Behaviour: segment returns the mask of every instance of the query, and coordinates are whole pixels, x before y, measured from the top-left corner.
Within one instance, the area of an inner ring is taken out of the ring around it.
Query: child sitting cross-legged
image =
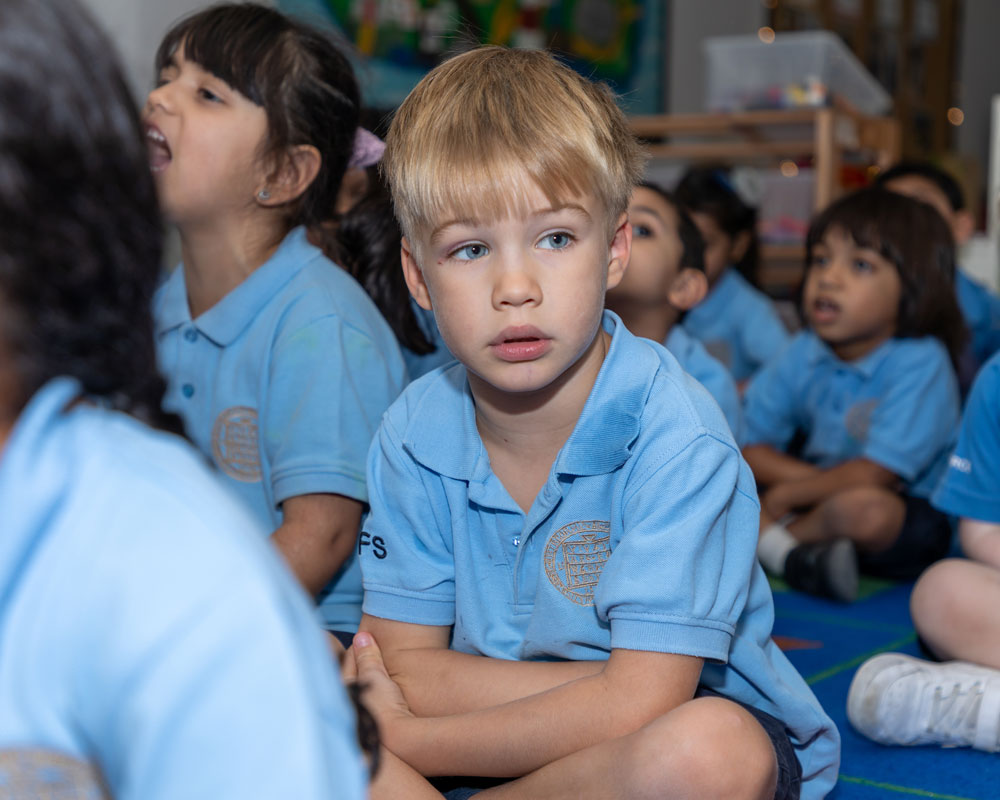
[[[754,549],[759,512],[753,479],[716,404],[660,344],[633,336],[605,305],[605,291],[620,281],[631,251],[628,200],[641,166],[641,154],[612,96],[544,53],[491,47],[463,53],[430,72],[398,110],[387,138],[385,165],[403,233],[403,264],[410,289],[422,307],[433,310],[442,338],[460,363],[436,369],[411,384],[386,414],[369,456],[370,511],[358,543],[365,590],[364,615],[346,664],[366,684],[387,755],[372,797],[441,797],[421,776],[477,776],[448,783],[449,797],[467,797],[482,785],[484,797],[602,798],[631,797],[820,798],[834,785],[839,761],[839,735],[809,689],[771,639],[774,606]]]
[[[708,288],[704,267],[704,246],[699,232],[688,214],[679,207],[668,192],[652,184],[641,184],[635,188],[628,210],[633,237],[629,266],[618,285],[608,290],[606,306],[618,314],[630,332],[662,343],[677,359],[681,366],[709,391],[724,413],[737,442],[742,440],[742,407],[735,381],[724,365],[708,353],[702,344],[677,324],[686,312],[704,299]]]
[[[951,530],[947,517],[927,501],[946,464],[959,422],[959,395],[953,367],[964,341],[965,330],[952,288],[954,269],[952,238],[941,216],[926,204],[878,188],[861,190],[836,202],[813,221],[808,236],[802,310],[807,326],[781,355],[753,379],[744,398],[748,443],[743,452],[757,479],[762,508],[759,554],[763,565],[798,589],[848,602],[856,598],[859,570],[888,578],[911,579],[949,550]]]

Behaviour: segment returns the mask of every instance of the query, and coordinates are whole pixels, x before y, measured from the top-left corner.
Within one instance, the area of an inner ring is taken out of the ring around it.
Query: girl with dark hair
[[[802,590],[849,601],[857,595],[858,571],[898,579],[911,579],[947,552],[952,534],[948,519],[927,500],[945,469],[960,417],[959,393],[953,367],[965,339],[965,329],[952,287],[955,268],[951,235],[941,216],[928,205],[882,189],[865,189],[837,201],[814,220],[807,236],[807,263],[800,307],[807,326],[781,355],[754,377],[746,393],[747,457],[761,492],[761,535],[758,554],[764,566]],[[797,455],[786,451],[796,437],[802,444]]]
[[[337,46],[324,35],[269,8],[253,4],[216,5],[179,22],[166,35],[155,58],[159,79],[143,110],[151,165],[166,218],[180,231],[183,261],[154,299],[158,355],[169,384],[164,407],[181,415],[192,438],[273,534],[275,542],[306,589],[319,599],[322,620],[329,630],[352,633],[360,616],[361,583],[353,553],[366,500],[365,461],[369,444],[382,414],[406,382],[406,370],[393,333],[361,286],[308,241],[306,232],[330,217],[358,132],[359,94],[351,66]]]
[[[257,531],[259,527],[182,439],[147,426],[178,427],[159,407],[164,384],[156,371],[150,309],[160,258],[159,214],[140,123],[108,42],[73,0],[3,0],[0,5],[0,794],[6,797],[114,797],[118,800],[233,797],[362,798],[365,780],[354,721],[307,599]]]
[[[757,261],[756,210],[741,199],[723,169],[697,168],[687,172],[675,189],[676,201],[688,212],[700,231],[704,242],[705,271],[709,282],[709,292],[705,299],[688,313],[684,321],[685,329],[702,342],[708,351],[729,368],[738,384],[742,385],[760,368],[780,352],[788,342],[788,333],[769,298],[754,286]]]

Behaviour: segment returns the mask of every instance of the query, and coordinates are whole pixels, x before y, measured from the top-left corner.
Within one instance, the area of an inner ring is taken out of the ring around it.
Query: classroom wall
[[[162,36],[173,22],[190,12],[211,4],[211,0],[81,0],[82,4],[89,8],[108,33],[112,41],[117,47],[137,100],[141,102],[149,91],[154,78],[152,64],[156,48]]]

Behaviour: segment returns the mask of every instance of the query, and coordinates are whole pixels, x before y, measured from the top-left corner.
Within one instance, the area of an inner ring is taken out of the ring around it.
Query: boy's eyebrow
[[[590,214],[584,207],[576,203],[561,203],[553,206],[530,211],[527,216],[532,218],[550,215],[565,210],[575,211],[590,219]],[[474,226],[482,221],[471,217],[463,217],[448,220],[435,227],[431,233],[429,240],[431,244],[437,244],[443,232],[450,227],[463,225]]]
[[[650,207],[639,205],[631,207],[631,211],[632,210],[640,212],[644,212],[652,215],[658,219],[662,222],[665,222],[663,216],[656,210]]]

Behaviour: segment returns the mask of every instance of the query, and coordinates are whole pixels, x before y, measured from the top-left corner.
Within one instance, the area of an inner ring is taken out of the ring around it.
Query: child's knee
[[[777,779],[777,766],[774,748],[768,735],[751,714],[737,704],[721,698],[701,698],[687,703],[647,726],[642,732],[641,743],[634,751],[635,759],[631,775],[635,783],[633,796],[639,798],[661,798],[668,786],[673,796],[697,798],[709,797],[744,798],[772,798]]]
[[[905,518],[905,506],[896,493],[877,487],[860,487],[838,493],[827,501],[826,514],[838,534],[850,538],[864,547],[868,546],[875,551],[884,549],[892,544],[898,536]]]
[[[933,646],[938,638],[938,632],[945,631],[953,626],[956,615],[962,613],[956,606],[956,602],[963,593],[965,583],[967,562],[962,559],[946,559],[933,565],[923,572],[912,590],[910,601],[910,609],[914,624],[920,634]]]

